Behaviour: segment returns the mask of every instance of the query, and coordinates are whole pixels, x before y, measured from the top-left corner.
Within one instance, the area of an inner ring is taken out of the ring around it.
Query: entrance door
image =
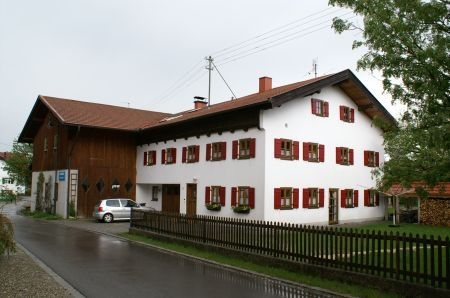
[[[186,197],[186,214],[189,216],[195,216],[196,214],[197,191],[197,185],[195,184],[187,184],[186,192],[187,190]]]
[[[173,213],[179,213],[180,211],[180,185],[176,184],[170,185],[168,185],[167,184],[162,186],[162,212]]]
[[[338,189],[330,189],[329,192],[329,224],[337,224],[338,222],[338,192],[339,194]]]

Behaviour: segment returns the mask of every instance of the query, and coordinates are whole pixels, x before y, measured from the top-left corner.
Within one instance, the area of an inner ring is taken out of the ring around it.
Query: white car
[[[131,208],[140,208],[140,206],[133,201],[129,199],[123,198],[114,198],[112,199],[105,199],[100,201],[95,205],[93,213],[93,217],[99,221],[103,221],[109,223],[115,220],[129,220],[131,216]]]

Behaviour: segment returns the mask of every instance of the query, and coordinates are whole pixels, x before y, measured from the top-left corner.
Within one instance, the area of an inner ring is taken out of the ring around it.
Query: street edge
[[[16,245],[26,254],[40,267],[48,274],[60,285],[68,291],[73,297],[78,298],[84,298],[86,297],[82,294],[71,285],[64,279],[44,263],[37,257],[22,245],[18,242],[16,240]]]

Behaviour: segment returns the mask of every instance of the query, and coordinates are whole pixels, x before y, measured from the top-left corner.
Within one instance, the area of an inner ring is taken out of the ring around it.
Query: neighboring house
[[[0,152],[0,193],[2,193],[6,191],[10,191],[16,193],[21,191],[22,189],[21,187],[17,185],[13,179],[9,177],[8,173],[4,170],[4,166],[6,161],[10,157],[11,153],[9,152]]]
[[[54,159],[59,161],[57,170],[71,169],[77,171],[78,203],[78,215],[88,216],[96,200],[104,197],[125,195],[156,209],[168,212],[209,215],[285,222],[327,224],[378,219],[384,217],[384,202],[372,189],[375,185],[370,171],[384,161],[384,156],[382,131],[371,121],[376,117],[390,123],[396,121],[354,75],[350,70],[340,72],[272,89],[272,78],[260,77],[258,93],[209,106],[204,102],[196,100],[194,109],[175,114],[166,114],[51,98],[40,96],[21,135],[20,141],[34,142],[33,181],[38,172],[55,170]],[[61,156],[57,158],[48,152],[52,135],[48,119],[56,119],[59,126],[67,130]],[[132,185],[130,192],[122,192],[123,184],[128,178]],[[119,177],[120,193],[113,192],[115,177]],[[107,192],[96,187],[100,178]],[[128,161],[117,166],[114,161],[119,158]],[[141,114],[142,118],[130,115],[131,111]],[[72,150],[72,163],[66,162]],[[124,123],[128,125],[125,129],[116,127]]]
[[[94,205],[99,200],[109,197],[135,198],[136,160],[136,132],[142,126],[167,115],[167,114],[64,99],[43,96],[39,96],[19,137],[20,142],[33,143],[32,181],[31,192],[31,210],[35,209],[36,193],[39,173],[43,173],[44,177],[43,193],[49,194],[53,210],[66,218],[69,207],[69,202],[73,202],[74,207],[79,217],[91,217]]]
[[[398,184],[393,185],[389,190],[388,193],[401,198],[410,199],[418,199],[418,221],[425,224],[450,227],[450,182],[446,182],[438,183],[434,188],[426,187],[424,183],[415,182],[411,186],[411,188],[405,188]],[[421,187],[428,192],[427,198],[422,198],[416,193],[416,189]]]
[[[376,117],[391,123],[396,122],[388,112],[350,71],[346,71],[272,89],[272,79],[267,77],[260,78],[258,93],[210,106],[197,101],[195,109],[172,115],[146,127],[138,134],[137,163],[137,201],[145,201],[148,206],[167,212],[221,216],[281,222],[322,224],[380,219],[384,216],[384,204],[377,193],[371,190],[376,186],[370,171],[384,161],[384,155],[382,131],[371,122]],[[214,209],[221,204],[220,211],[213,211],[206,208]],[[236,210],[250,214],[236,214]]]

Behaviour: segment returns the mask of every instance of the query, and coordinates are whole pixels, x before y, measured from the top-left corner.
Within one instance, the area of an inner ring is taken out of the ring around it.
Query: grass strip
[[[42,212],[37,211],[33,212],[23,210],[21,213],[22,215],[30,217],[37,219],[54,220],[58,220],[62,219],[62,217],[58,215]]]
[[[148,237],[141,236],[128,233],[121,233],[119,236],[138,242],[152,245],[178,252],[214,261],[220,263],[252,271],[270,276],[301,283],[316,287],[327,289],[338,293],[361,297],[373,298],[384,297],[400,297],[400,296],[373,288],[367,285],[363,286],[345,283],[339,281],[327,279],[319,277],[291,271],[280,268],[271,267],[258,264],[251,262],[245,261],[241,259],[227,256],[190,246],[163,241]]]

